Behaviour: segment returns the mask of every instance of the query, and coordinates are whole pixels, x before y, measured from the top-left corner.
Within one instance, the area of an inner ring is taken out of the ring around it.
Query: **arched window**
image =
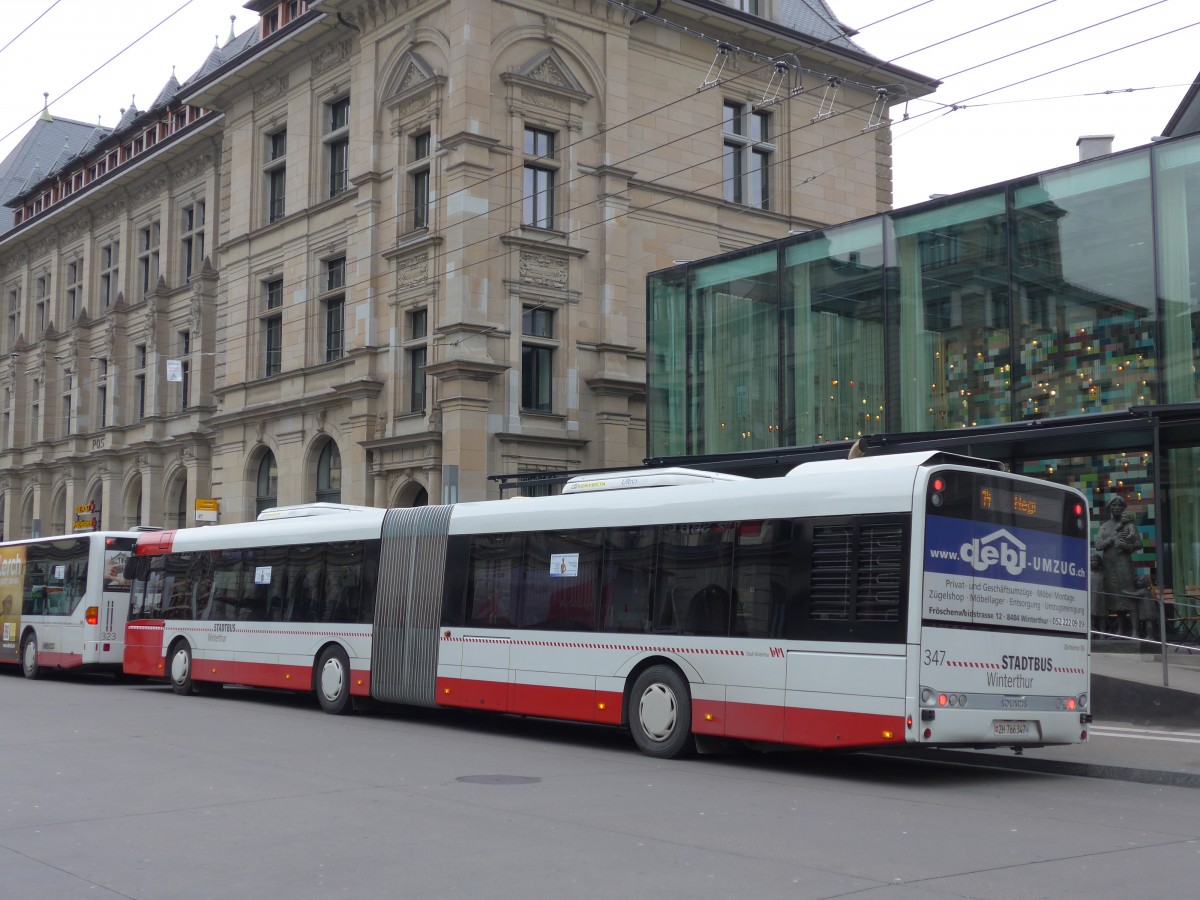
[[[278,490],[277,486],[278,474],[276,460],[272,452],[268,450],[264,454],[259,465],[257,478],[255,511],[256,515],[267,509],[278,505],[277,498]]]
[[[40,529],[35,530],[34,523],[33,506],[33,496],[31,494],[22,501],[21,522],[21,526],[22,532],[20,537],[41,537]]]
[[[136,493],[130,496],[130,504],[127,509],[126,520],[126,528],[132,528],[142,524],[142,489],[139,481]]]
[[[340,453],[335,443],[330,439],[322,450],[318,461],[315,499],[319,502],[341,503],[341,464]]]
[[[53,517],[52,526],[52,534],[61,535],[69,533],[72,529],[68,528],[67,523],[67,516],[66,497],[65,492],[58,492],[55,496],[52,505],[52,513]]]
[[[180,482],[177,493],[176,514],[176,528],[183,528],[187,526],[187,483],[185,477]]]

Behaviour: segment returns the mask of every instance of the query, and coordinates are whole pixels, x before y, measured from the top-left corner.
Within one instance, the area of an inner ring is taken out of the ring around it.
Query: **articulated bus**
[[[91,668],[120,672],[123,664],[125,627],[130,586],[123,573],[136,544],[137,532],[95,532],[0,543],[0,663],[20,664],[26,677],[35,680],[44,669]]]
[[[728,742],[856,749],[902,744],[981,747],[1068,744],[1086,740],[1089,711],[1088,508],[1074,489],[1012,474],[987,461],[931,452],[805,463],[779,478],[753,479],[682,469],[644,470],[571,479],[560,495],[406,509],[296,508],[267,511],[267,520],[141,535],[131,567],[132,611],[126,638],[125,672],[165,678],[180,695],[209,691],[226,683],[314,692],[326,712],[346,713],[356,698],[432,707],[452,707],[624,726],[647,755],[668,758]]]

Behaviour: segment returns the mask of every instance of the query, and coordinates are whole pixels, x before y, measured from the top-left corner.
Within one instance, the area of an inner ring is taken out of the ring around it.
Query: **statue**
[[[1131,623],[1131,637],[1139,636],[1144,601],[1148,596],[1147,579],[1137,577],[1132,554],[1142,548],[1142,539],[1123,498],[1115,497],[1105,507],[1110,516],[1100,527],[1094,545],[1096,553],[1092,559],[1092,568],[1096,575],[1093,597],[1093,615],[1103,621],[1108,615],[1128,613]]]

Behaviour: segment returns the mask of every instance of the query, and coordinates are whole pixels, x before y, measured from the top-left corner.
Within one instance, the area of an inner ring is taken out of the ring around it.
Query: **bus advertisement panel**
[[[0,661],[15,662],[18,658],[25,557],[25,548],[21,546],[0,546]]]
[[[1081,537],[942,516],[929,516],[926,521],[923,617],[928,620],[1073,633],[1085,632],[1088,624],[1088,544]]]

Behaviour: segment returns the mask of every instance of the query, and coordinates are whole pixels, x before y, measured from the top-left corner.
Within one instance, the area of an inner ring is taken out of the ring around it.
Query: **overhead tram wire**
[[[35,25],[58,5],[63,0],[55,0],[32,21],[0,48],[0,55],[6,50],[16,41],[25,34]]]
[[[651,209],[661,205],[669,200],[674,198],[665,198],[665,199],[646,206],[631,210],[611,216],[598,222],[583,226],[568,233],[568,237],[582,232],[597,225],[606,224],[623,216],[633,214],[641,210]],[[788,157],[782,157],[769,165],[773,166],[782,165],[783,163],[824,150],[861,137],[861,132],[828,144]],[[690,166],[662,175],[655,179],[646,183],[651,184],[659,183],[664,179],[676,176],[696,166],[711,163],[720,159],[720,155],[717,155]],[[453,251],[447,251],[438,256],[444,256],[451,252],[459,252],[481,244],[487,243],[497,237],[502,237],[503,235],[513,233],[512,231],[506,231],[499,235],[490,235],[486,238],[463,245]],[[938,109],[932,110],[909,118],[911,119],[920,118],[932,112],[938,112],[943,110],[947,113],[958,108],[958,104],[942,104]],[[472,266],[479,264],[485,264],[502,257],[504,253],[493,255],[480,260],[473,261],[463,266],[463,270]],[[370,277],[358,281],[348,282],[343,286],[347,289],[351,287],[358,286],[369,283]],[[1119,47],[1109,51],[1104,54],[1100,54],[1087,60],[1083,60],[1070,65],[1076,65],[1091,59],[1128,49],[1128,47]],[[321,309],[314,309],[305,312],[305,317],[306,321],[310,315],[315,319],[322,315]],[[863,104],[861,106],[840,111],[835,115],[842,115],[850,112],[859,111],[866,108],[869,104]],[[1014,83],[996,88],[991,91],[975,96],[983,96],[987,93],[992,93],[1006,89],[1020,82],[1014,82]],[[1026,81],[1059,71],[1070,66],[1064,66],[1024,80]],[[812,122],[807,122],[785,133],[790,134],[809,126]],[[723,183],[724,178],[709,185],[702,186],[701,190],[715,187]],[[805,182],[810,181],[833,170],[825,170],[827,171],[811,177],[805,180]],[[578,210],[581,206],[569,208],[563,211],[566,214]],[[503,208],[517,204],[522,201],[513,201],[498,208]],[[1165,36],[1180,29],[1177,29],[1163,33],[1157,37]],[[361,233],[362,229],[351,233],[351,235]],[[1138,43],[1144,43],[1144,41],[1140,41],[1127,46],[1134,46]],[[644,154],[636,154],[635,157],[629,157],[628,160],[633,158]],[[751,212],[751,208],[747,208],[746,212]],[[657,148],[651,148],[650,152]],[[614,165],[622,164],[619,162]],[[666,146],[670,144],[659,145]]]
[[[1162,85],[1154,85],[1095,91],[1064,95],[1056,95],[1041,97],[1030,97],[1011,100],[1000,100],[982,103],[967,103],[958,105],[961,109],[1043,102],[1071,99],[1078,99],[1090,97],[1109,96],[1167,89],[1192,88],[1198,85],[1200,81]]]
[[[185,0],[180,6],[111,57],[53,99],[48,102],[53,104],[65,97],[89,79],[94,76],[194,2],[196,0]],[[40,109],[21,122],[8,132],[0,137],[0,142],[4,141],[38,117],[41,113]]]
[[[1176,29],[1172,29],[1166,32],[1116,48],[1094,56],[1063,66],[1005,85],[998,87],[980,94],[975,95],[967,100],[975,98],[1008,89],[1010,87],[1058,72],[1070,67],[1094,60],[1147,42],[1156,39],[1169,35],[1193,26],[1200,23],[1193,23]],[[629,215],[645,210],[653,209],[675,198],[668,197],[654,203],[614,215],[596,222],[581,227],[567,233],[567,237],[581,233],[586,230],[597,226],[607,224],[620,218]],[[813,148],[802,153],[780,159],[770,164],[773,166],[809,155],[856,139],[863,135],[860,133],[856,133],[817,148]],[[919,118],[922,118],[935,112],[940,112],[947,114],[960,108],[962,108],[961,104],[968,101],[964,100],[954,104],[941,104],[938,108],[914,115],[909,118],[909,121]],[[670,173],[666,173],[648,184],[653,184],[658,182],[662,179],[674,176],[686,171],[696,166],[716,161],[721,157],[717,155],[701,162]],[[491,235],[487,238],[464,245],[455,249],[459,252],[489,241],[497,237],[501,237],[512,232],[506,231],[499,235]],[[478,264],[485,264],[501,257],[505,254],[501,253],[468,263],[461,268],[463,270]],[[347,289],[369,283],[370,277],[358,281],[352,282],[347,281],[343,287]],[[835,115],[841,115],[867,108],[868,104],[864,104],[856,107],[837,112]],[[311,315],[314,319],[322,314],[321,309],[308,311],[305,314],[305,320]],[[813,123],[807,122],[785,133],[789,134],[793,133],[811,125]],[[707,189],[722,184],[725,178],[708,185],[702,186],[701,190]],[[348,236],[360,233],[366,229],[362,229],[350,233]],[[582,207],[572,207],[564,212],[571,212]],[[751,212],[754,208],[747,207],[746,212]],[[513,205],[519,201],[514,201],[506,206]],[[830,170],[826,170],[826,172],[821,174],[827,174]],[[615,125],[611,127],[619,127],[619,125]],[[810,178],[804,181],[814,180]],[[652,148],[649,152],[657,148]]]
[[[1014,52],[1006,54],[946,75],[942,80],[946,80],[1011,57],[1081,33],[1100,26],[1152,8],[1168,1],[1166,0],[1155,0],[1148,4],[1054,37]]]
[[[692,93],[667,102],[656,108],[602,129],[595,134],[583,137],[560,148],[560,152],[577,147],[585,142],[594,140],[618,128],[625,127],[645,117],[657,114],[673,106],[693,99],[703,88]],[[651,19],[669,27],[677,28],[714,43],[726,43],[660,17],[649,16],[619,0],[605,0],[610,4],[619,6],[644,18]],[[632,155],[609,165],[618,166],[637,158],[654,152],[677,142],[701,133],[714,125],[720,124],[720,119],[693,132]],[[514,173],[523,168],[524,162],[496,173],[468,188],[464,188],[445,195],[445,200],[498,178]],[[725,87],[743,78],[748,77],[780,60],[782,58],[761,56],[765,63],[759,67],[708,87]],[[857,32],[890,20],[933,2],[933,0],[922,0],[912,6],[895,12],[858,28]],[[524,201],[519,199],[495,207],[491,207],[488,212],[475,214],[461,220],[459,224],[465,224],[475,219],[489,216],[496,210],[514,206]],[[403,210],[392,216],[379,220],[366,228],[348,232],[347,237],[361,234],[369,228],[394,221],[406,215],[409,211]],[[836,44],[840,37],[826,40],[805,48],[807,52]],[[587,177],[581,175],[563,182],[558,186],[565,186]],[[455,249],[464,250],[483,242],[474,242]],[[832,77],[814,70],[807,70],[812,74],[817,74],[823,78]],[[732,51],[753,54],[732,46]],[[493,237],[502,236],[513,232],[507,231],[502,234],[489,236],[488,241]],[[864,84],[860,86],[876,89],[878,85]],[[876,66],[861,70],[865,72],[875,70]],[[702,162],[707,163],[719,158],[719,156]],[[366,282],[351,282],[348,286]]]
[[[1161,38],[1196,25],[1200,22],[1196,22],[1176,29],[1172,29],[1152,37],[1140,40],[1070,64],[1046,71],[1037,75],[994,88],[975,96],[983,96],[1005,90],[1013,86],[1053,74],[1068,68],[1145,43],[1150,40]],[[657,207],[676,198],[668,197],[648,205],[627,210],[575,229],[567,233],[568,237],[579,234],[589,229],[604,225],[622,217],[631,215]],[[857,133],[790,157],[779,162],[794,160],[859,138],[863,134]],[[936,113],[946,114],[954,109],[959,104],[948,104],[946,109],[932,109],[910,117],[910,121]],[[468,263],[462,267],[461,271],[475,265],[482,264],[501,258],[505,254],[499,254]],[[841,115],[866,108],[870,104],[865,104],[849,109],[836,114]],[[723,183],[725,178],[707,185],[701,186],[699,190],[715,187]],[[669,177],[695,167],[690,166],[659,177]],[[812,123],[808,123],[788,131],[791,133],[807,126]],[[749,213],[755,210],[748,206],[745,211]],[[721,157],[713,157],[708,161],[713,161]]]
[[[599,138],[617,129],[626,127],[644,118],[656,115],[674,106],[691,100],[702,91],[718,87],[726,87],[740,80],[750,77],[779,62],[783,57],[770,57],[727,44],[729,52],[740,53],[762,59],[762,65],[731,77],[724,81],[715,82],[649,110],[557,148],[556,152],[563,152]],[[718,119],[695,131],[610,164],[617,166],[703,132],[722,121]],[[497,172],[475,183],[469,188],[462,188],[444,195],[445,200],[521,170],[524,166],[523,162]],[[610,4],[619,6],[637,14],[643,19],[651,19],[665,25],[676,27],[674,23],[661,17],[647,15],[619,0],[605,0]],[[891,19],[934,1],[923,0],[913,6],[896,12],[861,27],[859,31]],[[518,200],[497,207],[493,207],[487,212],[474,214],[460,220],[460,224],[465,224],[475,219],[489,216],[497,209],[503,209],[522,202]],[[685,26],[677,26],[697,37],[716,43],[727,43],[689,29]],[[394,221],[407,214],[407,210],[396,215],[379,220],[370,227]],[[809,51],[832,45],[839,39],[834,38],[814,45],[805,49]],[[580,175],[560,183],[563,187],[589,176]],[[807,70],[809,74],[816,75],[823,79],[834,77],[816,70]],[[859,85],[874,90],[879,86],[871,84]],[[349,232],[348,236],[362,234],[360,230]],[[314,137],[301,134],[302,137]]]

